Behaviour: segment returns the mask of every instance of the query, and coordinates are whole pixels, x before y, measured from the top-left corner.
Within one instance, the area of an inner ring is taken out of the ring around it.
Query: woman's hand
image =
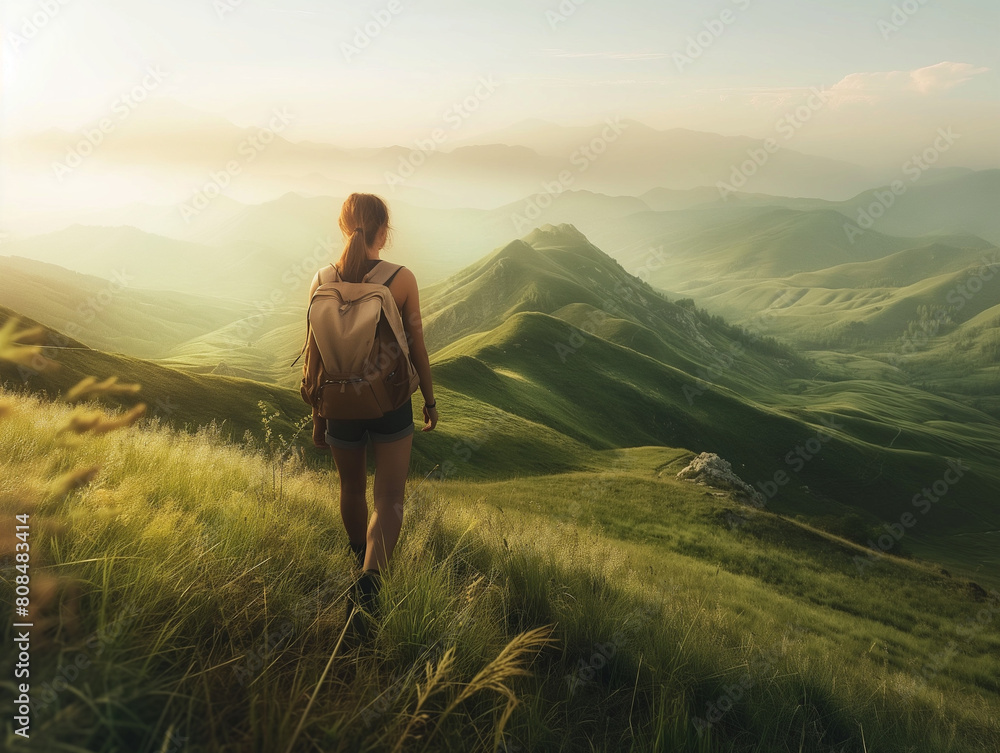
[[[326,449],[330,446],[325,442],[326,426],[326,419],[317,415],[313,415],[313,445],[320,449]]]
[[[424,405],[423,412],[424,425],[420,431],[432,431],[436,425],[438,418],[437,408]]]

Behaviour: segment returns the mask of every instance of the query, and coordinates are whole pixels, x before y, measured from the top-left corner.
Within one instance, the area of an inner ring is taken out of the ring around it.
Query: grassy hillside
[[[219,434],[233,441],[241,441],[247,431],[260,442],[266,431],[259,403],[264,402],[274,438],[310,437],[311,424],[299,432],[297,425],[311,413],[296,389],[301,370],[284,368],[297,385],[293,388],[220,374],[203,374],[167,367],[160,363],[97,351],[55,330],[43,327],[44,336],[31,342],[44,346],[41,353],[53,363],[49,369],[0,361],[0,383],[13,391],[38,393],[54,398],[65,394],[85,377],[118,377],[121,382],[142,384],[139,393],[106,396],[107,405],[128,410],[143,402],[148,416],[174,428],[191,430],[214,423]],[[428,435],[419,434],[413,450],[413,470],[425,475],[437,467],[439,473],[461,477],[507,477],[520,473],[534,474],[591,468],[588,447],[537,421],[483,403],[478,399],[440,385],[435,366],[436,392],[442,399],[441,413],[449,419],[441,428]],[[311,448],[303,460],[311,467],[328,467],[332,461],[328,453]],[[0,327],[15,316],[21,329],[41,325],[0,306]],[[469,452],[489,447],[489,463],[468,463]],[[419,396],[414,401],[414,413],[418,428],[422,425]]]
[[[71,408],[1,393],[0,445],[17,449],[0,457],[2,513],[31,516],[33,749],[147,753],[178,748],[197,753],[297,751],[754,751],[979,753],[1000,746],[999,594],[890,553],[873,561],[856,545],[673,477],[691,453],[663,446],[593,452],[596,470],[489,482],[448,479],[410,482],[402,540],[387,572],[374,636],[361,648],[340,643],[351,563],[328,475],[304,468],[293,456],[277,471],[267,456],[206,431],[197,436],[144,425],[96,436],[59,434]],[[4,640],[12,641],[13,542],[1,540]],[[13,653],[3,653],[0,671],[11,677]]]
[[[51,397],[64,394],[85,377],[91,376],[101,380],[114,376],[122,382],[142,384],[139,393],[116,395],[108,398],[110,404],[127,409],[145,402],[148,415],[173,426],[194,428],[215,421],[222,435],[238,441],[247,430],[258,437],[262,434],[260,401],[267,403],[272,413],[275,409],[281,414],[274,422],[275,430],[289,437],[295,430],[295,424],[311,412],[296,390],[228,376],[194,374],[163,366],[155,362],[96,350],[53,329],[43,327],[44,336],[35,343],[46,346],[41,353],[54,363],[53,368],[41,369],[0,360],[0,383],[11,389],[43,392]],[[13,316],[21,322],[21,329],[40,324],[0,305],[0,327]]]
[[[129,227],[93,227],[78,225],[55,232],[11,242],[5,249],[7,254],[58,265],[74,271],[110,280],[116,271],[128,274],[136,288],[150,288],[200,294],[217,293],[224,266],[233,261],[232,257],[212,263],[221,255],[208,246],[161,237]],[[232,295],[232,288],[227,288],[224,293]],[[191,270],[199,270],[199,275],[193,275]]]
[[[638,223],[615,244],[607,248],[627,266],[637,261],[613,250],[634,243],[639,249],[628,256],[641,255],[643,247],[661,247],[669,260],[649,276],[652,285],[674,290],[696,287],[721,279],[770,278],[825,269],[836,265],[877,260],[906,249],[934,242],[965,248],[989,248],[988,243],[973,235],[942,236],[916,239],[891,236],[872,230],[851,239],[845,232],[843,216],[832,210],[801,211],[782,208],[745,209],[742,216],[728,217],[710,209],[650,216],[644,220],[645,229]],[[675,223],[672,214],[687,214]]]
[[[444,386],[543,424],[596,449],[650,443],[714,452],[732,461],[739,474],[765,485],[777,471],[786,471],[792,480],[769,501],[780,511],[821,515],[823,510],[857,508],[888,521],[901,514],[907,489],[930,473],[944,471],[947,458],[960,457],[974,469],[950,495],[935,532],[921,531],[921,538],[958,532],[994,530],[1000,522],[1000,512],[992,500],[1000,480],[992,459],[1000,451],[998,422],[985,414],[908,387],[883,385],[875,381],[825,382],[788,378],[788,393],[770,394],[768,402],[752,400],[738,388],[724,387],[721,379],[702,385],[686,373],[597,336],[583,335],[559,319],[536,313],[520,313],[489,334],[467,336],[437,354],[435,375]],[[552,344],[570,342],[573,336],[582,337],[578,347],[562,364]],[[796,447],[821,434],[825,438],[807,459],[793,455]]]
[[[161,361],[166,365],[197,373],[221,373],[229,371],[260,381],[278,384],[297,389],[301,375],[301,360],[294,369],[289,367],[299,352],[305,336],[305,302],[297,306],[289,305],[276,310],[256,311],[173,347]]]
[[[767,331],[808,346],[818,344],[860,346],[891,343],[908,335],[911,322],[919,323],[921,309],[948,314],[937,322],[934,335],[957,326],[1000,304],[1000,276],[991,271],[991,261],[1000,251],[987,245],[960,247],[936,243],[904,250],[880,259],[832,266],[821,270],[759,280],[719,280],[703,285],[694,284],[682,286],[697,302],[738,322],[767,317]]]
[[[822,203],[762,196],[741,196],[725,204],[706,202],[686,210],[639,213],[618,220],[610,218],[588,236],[628,269],[646,271],[646,278],[656,287],[739,325],[776,338],[791,347],[810,350],[821,368],[839,361],[833,372],[847,377],[872,376],[935,392],[1000,419],[1000,375],[995,364],[1000,356],[998,250],[989,240],[968,233],[984,229],[988,238],[994,237],[987,225],[972,221],[989,213],[983,206],[995,204],[997,171],[936,171],[902,195],[886,217],[898,224],[880,223],[855,238],[844,232],[845,216],[851,214],[849,203]],[[901,238],[884,233],[902,230],[898,223],[917,214],[922,218],[905,226],[906,232],[927,231],[943,234]],[[863,370],[852,374],[841,367],[849,362]]]
[[[545,226],[422,292],[426,329],[445,416],[454,419],[415,447],[415,469],[425,473],[438,464],[463,477],[490,477],[588,469],[588,451],[653,443],[721,453],[770,496],[774,509],[819,518],[834,511],[860,513],[868,523],[890,522],[900,514],[900,493],[931,466],[959,456],[974,470],[952,494],[936,528],[912,536],[915,545],[955,534],[981,536],[998,527],[998,511],[989,501],[1000,484],[992,460],[993,445],[978,441],[979,434],[997,430],[992,416],[951,401],[928,402],[925,391],[902,386],[893,397],[894,411],[857,423],[854,415],[885,396],[882,380],[906,382],[899,370],[872,368],[863,380],[838,364],[814,363],[775,343],[761,340],[687,305],[669,302],[569,226]],[[184,373],[153,364],[109,361],[68,372],[51,389],[67,389],[84,373],[148,374],[153,398],[190,406],[180,424],[228,415],[241,431],[259,425],[258,401],[274,405],[288,429],[306,412],[297,395],[298,371],[287,367],[303,336],[298,317],[278,312],[261,318],[252,340],[243,342],[235,324],[178,348],[168,364],[186,369]],[[841,422],[806,463],[793,452],[823,431],[823,421]],[[952,430],[946,442],[926,422],[962,420],[970,431]],[[835,396],[828,411],[810,407],[809,400],[818,389]],[[489,447],[488,462],[470,464],[464,459],[472,447]],[[970,569],[976,566],[958,549],[949,554],[951,567]],[[240,377],[278,380],[288,388],[265,386]],[[66,351],[67,357],[96,358],[94,353]],[[772,480],[778,473],[788,480],[778,488]]]
[[[854,511],[891,524],[902,513],[916,483],[933,483],[948,458],[961,458],[976,470],[950,493],[935,525],[910,536],[913,551],[935,551],[955,567],[976,569],[982,562],[983,545],[939,547],[949,536],[963,536],[962,543],[985,542],[1000,521],[994,500],[1000,483],[994,462],[1000,426],[987,401],[978,406],[931,394],[911,383],[911,372],[876,359],[818,354],[812,363],[779,346],[760,342],[693,308],[670,303],[626,273],[571,227],[544,227],[426,291],[424,300],[430,342],[450,342],[434,351],[435,382],[474,400],[542,424],[595,449],[652,442],[717,452],[773,494],[774,509],[821,518]],[[927,271],[953,270],[977,252],[935,245],[869,264],[902,271],[922,260]],[[822,418],[843,426],[808,463],[794,455],[795,448],[822,429]],[[847,264],[830,273],[863,281],[865,274]],[[767,483],[779,471],[789,472],[793,481],[777,489]],[[815,308],[833,310],[837,304],[827,299]],[[995,571],[996,557],[988,556],[985,571]],[[822,296],[802,286],[804,296]]]
[[[876,359],[887,366],[879,370],[882,377],[935,391],[1000,418],[1000,370],[1000,277],[997,273],[1000,250],[985,243],[968,240],[957,246],[942,242],[920,245],[871,261],[842,264],[815,271],[763,279],[715,279],[676,285],[698,304],[743,326],[752,326],[787,343],[806,349],[837,350],[842,359]]]
[[[248,305],[217,296],[207,297],[174,292],[132,288],[134,281],[126,267],[110,280],[77,273],[56,265],[17,257],[0,257],[0,298],[6,306],[57,329],[65,329],[71,324],[78,329],[78,336],[94,348],[144,358],[160,358],[177,345],[245,316]]]
[[[983,256],[988,254],[989,245],[985,243],[972,247],[959,247],[936,243],[910,248],[873,261],[836,265],[814,272],[793,275],[788,278],[788,283],[808,287],[839,288],[902,288],[942,274],[958,272],[980,262]]]
[[[878,221],[877,227],[880,232],[900,235],[969,233],[981,236],[995,244],[1000,244],[1000,220],[995,209],[1000,197],[1000,169],[950,173],[942,171],[935,181],[931,172],[917,183],[906,182],[906,192],[896,197],[891,207]],[[858,221],[858,210],[869,207],[878,200],[877,191],[884,196],[889,187],[868,191],[840,204],[837,208],[854,222]]]

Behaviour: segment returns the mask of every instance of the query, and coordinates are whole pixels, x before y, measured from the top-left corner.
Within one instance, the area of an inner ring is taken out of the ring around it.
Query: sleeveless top
[[[378,259],[369,259],[366,259],[368,271],[369,272],[379,263],[384,260]],[[383,283],[387,288],[399,270],[396,271]],[[339,266],[338,269],[338,274],[340,274]],[[332,266],[336,266],[334,263]],[[402,269],[402,266],[399,267]]]

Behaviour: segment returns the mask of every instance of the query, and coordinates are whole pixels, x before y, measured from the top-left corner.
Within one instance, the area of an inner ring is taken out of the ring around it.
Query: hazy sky
[[[246,125],[264,124],[271,108],[284,106],[297,117],[288,138],[359,144],[407,143],[440,123],[450,107],[475,94],[481,76],[496,81],[496,88],[463,123],[466,137],[531,117],[567,124],[588,124],[617,113],[661,128],[683,126],[731,134],[766,135],[781,110],[811,86],[836,87],[838,115],[812,134],[833,143],[880,128],[879,138],[889,138],[886,128],[945,125],[949,117],[996,125],[1000,95],[1000,4],[995,0],[722,0],[703,3],[595,0],[471,2],[455,0],[376,0],[364,2],[317,0],[175,0],[159,3],[127,0],[5,0],[4,6],[3,127],[6,134],[53,126],[75,130],[103,117],[122,95],[141,83],[152,65],[166,74],[153,92]],[[892,13],[900,4],[916,11],[910,16]],[[357,38],[369,21],[372,39]]]

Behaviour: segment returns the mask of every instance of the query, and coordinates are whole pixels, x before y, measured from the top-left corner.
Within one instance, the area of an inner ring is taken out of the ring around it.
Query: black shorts
[[[403,406],[376,419],[353,419],[347,420],[327,419],[326,440],[328,445],[345,449],[355,449],[366,446],[369,436],[373,442],[391,442],[402,438],[414,432],[412,405],[412,397]]]

